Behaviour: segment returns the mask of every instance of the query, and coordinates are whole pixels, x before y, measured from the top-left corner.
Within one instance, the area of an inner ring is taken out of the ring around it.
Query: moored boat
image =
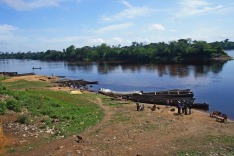
[[[140,91],[127,91],[123,92],[119,91],[115,91],[108,89],[100,88],[98,92],[105,95],[114,96],[119,96],[128,95],[132,95],[137,94],[135,95],[140,95],[143,93]]]

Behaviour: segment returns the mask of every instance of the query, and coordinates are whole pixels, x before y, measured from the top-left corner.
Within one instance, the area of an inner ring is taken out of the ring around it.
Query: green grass
[[[48,127],[50,128],[54,127],[55,131],[54,135],[48,136],[44,136],[36,142],[34,142],[29,146],[22,147],[16,148],[9,148],[7,153],[12,153],[18,151],[26,152],[30,150],[35,147],[42,146],[47,143],[58,138],[65,137],[80,133],[89,127],[94,125],[101,121],[104,116],[104,113],[102,109],[100,109],[97,103],[97,97],[103,98],[104,97],[96,94],[87,93],[80,95],[72,95],[67,92],[63,91],[53,91],[45,88],[52,85],[45,82],[37,81],[30,81],[22,80],[14,82],[2,82],[0,77],[0,94],[8,97],[5,101],[1,103],[0,112],[3,116],[6,109],[14,111],[20,114],[22,110],[27,110],[27,113],[18,116],[17,119],[18,122],[24,124],[38,124],[39,128],[44,129]],[[53,121],[57,121],[53,123]]]
[[[192,136],[189,138],[179,138],[179,139],[175,141],[175,143],[178,147],[178,145],[183,146],[183,150],[180,150],[176,152],[176,155],[181,156],[189,155],[193,156],[219,155],[221,154],[227,156],[231,155],[230,156],[234,155],[234,136],[230,136],[225,134],[220,134],[219,136],[215,135],[207,135],[201,136],[203,135],[197,136]]]
[[[23,90],[30,89],[37,89],[47,87],[52,86],[52,85],[46,82],[42,81],[34,81],[18,80],[20,81],[10,82],[4,82],[4,86],[8,89],[20,90],[25,89]]]
[[[104,117],[104,113],[98,106],[95,102],[97,95],[87,93],[80,95],[72,95],[67,92],[63,91],[55,91],[43,89],[41,88],[49,85],[45,82],[35,82],[20,80],[20,81],[4,83],[4,86],[8,89],[2,92],[7,95],[10,96],[13,101],[17,101],[13,103],[18,105],[11,104],[15,107],[19,107],[19,111],[25,108],[29,111],[29,115],[39,118],[34,118],[34,123],[39,122],[40,118],[44,123],[44,125],[41,125],[42,128],[48,126],[48,127],[52,126],[51,121],[55,119],[59,122],[52,125],[55,126],[56,131],[55,135],[67,136],[81,132],[87,128],[94,125],[100,121]],[[27,120],[24,118],[20,118],[19,122],[25,123],[23,122]],[[26,89],[25,88],[30,90],[26,91],[21,91]],[[29,89],[33,87],[33,90]]]
[[[104,105],[112,107],[122,107],[123,105],[123,104],[118,102],[118,101],[112,99],[114,98],[106,97],[102,96],[102,100],[104,103]]]
[[[16,149],[15,148],[11,148],[9,149],[8,149],[7,153],[12,153],[16,152]]]
[[[206,156],[207,154],[203,152],[195,150],[190,150],[186,151],[181,151],[176,154],[176,156]]]
[[[123,113],[118,112],[118,114],[117,112],[114,116],[113,122],[125,122],[130,121],[130,117]]]

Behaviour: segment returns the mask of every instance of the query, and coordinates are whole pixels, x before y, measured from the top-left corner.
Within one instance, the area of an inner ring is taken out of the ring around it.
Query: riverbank
[[[35,143],[39,140],[34,138],[36,136],[23,137],[24,134],[14,135],[14,140],[7,145],[8,150],[5,150],[4,155],[138,155],[221,155],[234,155],[234,131],[233,133],[234,123],[230,121],[226,123],[217,122],[214,118],[212,118],[205,112],[193,110],[191,115],[178,115],[176,111],[172,111],[172,107],[159,106],[154,112],[150,109],[152,105],[148,104],[145,104],[145,111],[136,111],[136,104],[130,101],[112,99],[112,98],[97,94],[87,92],[81,95],[76,95],[72,97],[79,101],[80,99],[84,99],[83,103],[87,103],[92,102],[104,111],[105,115],[103,119],[96,124],[90,126],[78,133],[82,137],[84,142],[78,144],[76,135],[77,133],[66,137],[49,141],[47,140],[43,143]],[[46,90],[51,90],[56,93],[63,92],[68,94],[69,88],[58,87],[51,83],[51,78],[43,76],[35,75],[34,76],[24,77],[16,77],[7,80],[3,83],[8,83],[8,87],[15,88],[10,82],[22,82],[22,80],[41,82],[49,82],[44,87],[41,85],[37,87],[33,86],[28,86],[26,81],[23,81],[25,87],[17,88],[20,89],[25,88],[30,90],[39,90],[43,88]],[[13,118],[10,122],[9,118],[13,114],[7,114],[6,116],[2,116],[3,123],[15,123]],[[4,133],[6,134],[8,129],[4,129]],[[38,135],[38,137],[43,139],[43,136]],[[30,145],[33,141],[35,145]],[[59,100],[62,100],[60,96]],[[60,124],[65,124],[61,122]]]

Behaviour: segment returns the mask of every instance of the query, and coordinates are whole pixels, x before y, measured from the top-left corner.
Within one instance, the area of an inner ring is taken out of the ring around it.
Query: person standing
[[[181,106],[182,104],[182,114],[185,113],[185,101],[182,101]]]
[[[170,100],[167,99],[166,102],[166,107],[169,107]]]
[[[140,111],[140,108],[139,99],[136,103],[137,111]]]
[[[185,108],[184,112],[185,110],[185,115],[188,115],[188,101],[185,101],[184,104],[184,110]]]
[[[178,101],[177,106],[178,110],[178,114],[181,114],[181,103],[182,102]]]
[[[190,116],[191,112],[193,102],[191,100],[188,105],[189,113]]]

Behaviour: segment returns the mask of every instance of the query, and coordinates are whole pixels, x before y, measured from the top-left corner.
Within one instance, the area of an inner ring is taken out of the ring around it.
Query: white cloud
[[[125,0],[122,0],[121,3],[127,7],[129,8],[133,8],[133,7],[130,3]]]
[[[124,40],[122,38],[118,37],[113,37],[113,41],[119,43],[120,43]]]
[[[132,23],[128,22],[125,23],[113,25],[110,25],[99,29],[94,32],[96,33],[104,33],[115,30],[125,29],[133,25]]]
[[[47,39],[43,39],[47,41],[46,42],[61,43],[68,43],[71,42],[69,43],[76,42],[80,42],[78,41],[86,39],[89,37],[79,36],[66,36],[59,38]]]
[[[9,6],[15,9],[16,10],[20,11],[31,10],[37,8],[52,6],[58,6],[59,4],[58,5],[58,0],[33,0],[29,1],[25,0],[1,0]]]
[[[211,12],[223,10],[221,9],[225,8],[221,5],[215,5],[211,3],[209,3],[205,0],[195,0],[191,1],[185,0],[180,0],[180,10],[179,12],[175,14],[177,18],[186,16],[190,16],[199,14]]]
[[[3,24],[5,25],[0,25],[0,33],[4,33],[12,31],[18,29],[17,27],[11,25]]]
[[[89,41],[90,43],[95,45],[99,45],[103,43],[106,43],[104,39],[100,38],[94,38]]]
[[[151,10],[153,9],[151,9],[147,7],[141,6],[143,7],[136,7],[127,2],[128,1],[123,0],[121,1],[123,5],[127,7],[127,9],[125,9],[122,11],[116,14],[109,16],[104,15],[102,18],[103,21],[107,21],[108,22],[121,20],[128,19],[132,19],[138,17],[145,16],[153,11]]]
[[[174,33],[179,32],[175,29],[170,29],[170,32]]]
[[[11,41],[16,39],[15,32],[18,28],[14,26],[5,24],[4,25],[0,25],[0,41],[2,46],[3,44],[1,43],[7,44],[8,42],[12,42]]]
[[[152,24],[149,28],[149,30],[163,31],[165,30],[165,26],[164,28],[161,24],[154,23],[156,24]]]

